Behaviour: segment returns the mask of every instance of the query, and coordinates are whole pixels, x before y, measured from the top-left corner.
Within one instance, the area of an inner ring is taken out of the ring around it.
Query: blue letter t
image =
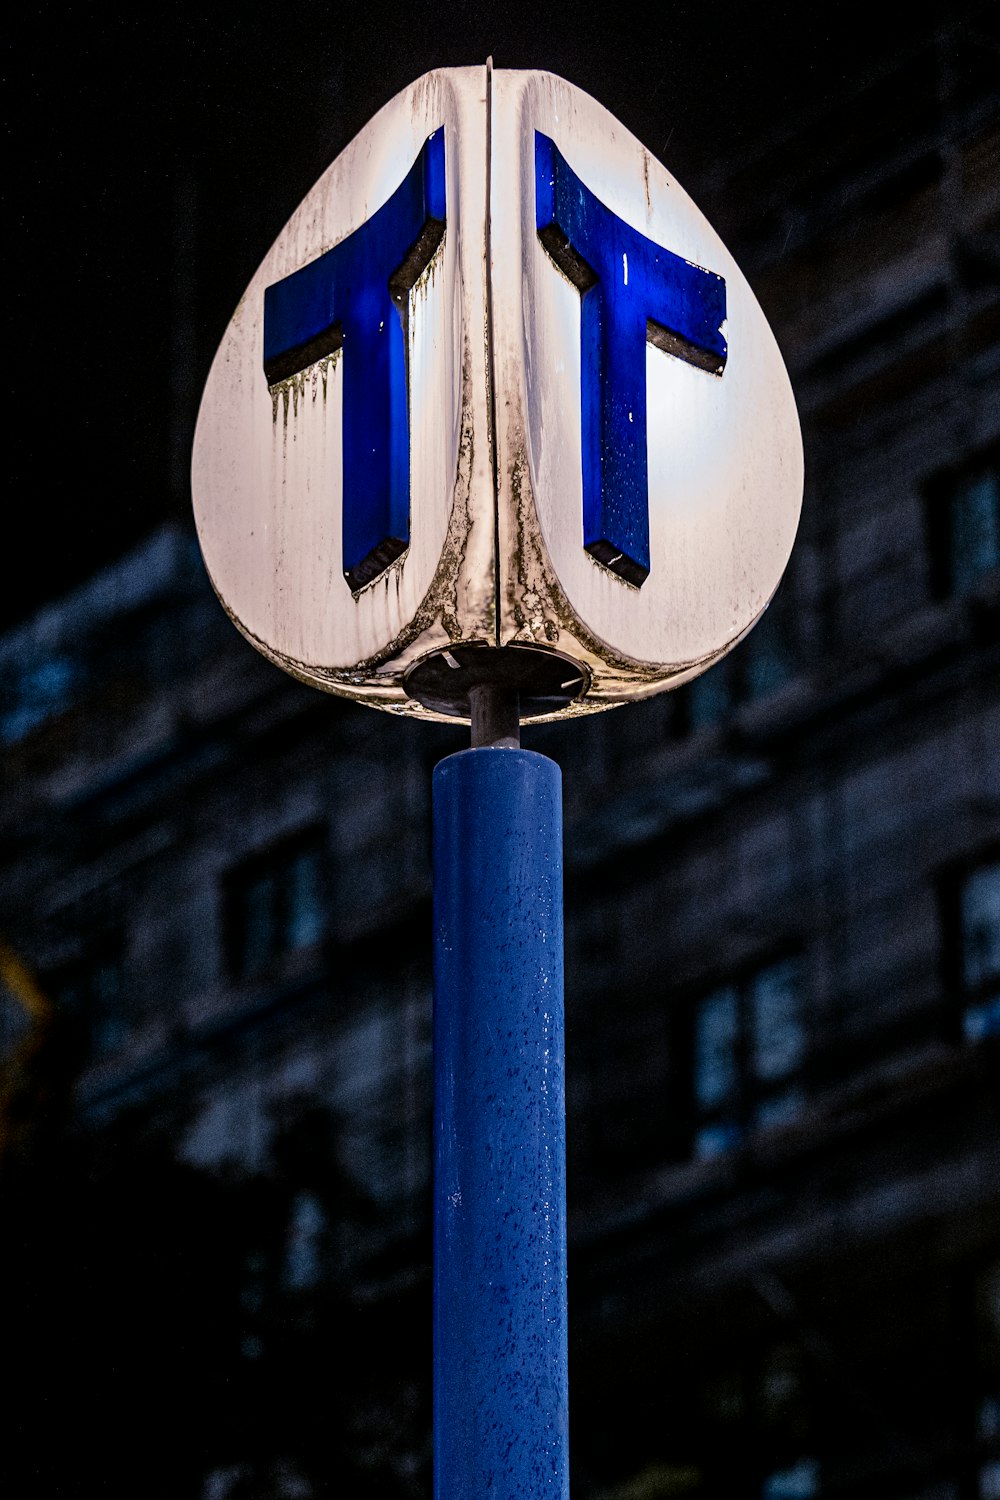
[[[445,229],[444,131],[439,129],[428,138],[407,176],[385,204],[352,234],[309,264],[266,289],[264,311],[264,371],[270,386],[286,379],[339,348],[343,348],[343,568],[348,582],[355,593],[383,571],[409,546],[410,526],[407,322],[410,291],[436,250]]]
[[[689,262],[641,235],[606,208],[574,173],[549,137],[535,132],[536,227],[547,253],[581,292],[581,401],[584,546],[597,560],[637,587],[647,578],[650,565],[649,540],[645,350],[647,341],[712,374],[722,375],[728,350],[720,330],[727,313],[724,278]]]

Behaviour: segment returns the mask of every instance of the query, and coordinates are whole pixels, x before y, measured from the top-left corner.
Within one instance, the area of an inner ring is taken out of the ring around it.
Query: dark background
[[[8,166],[3,185],[14,262],[8,279],[7,410],[11,425],[8,523],[19,538],[0,604],[0,622],[11,622],[145,535],[165,514],[190,515],[187,467],[198,396],[215,348],[242,290],[287,217],[329,163],[381,105],[427,69],[493,61],[497,67],[547,68],[593,94],[688,185],[718,157],[733,158],[744,144],[808,106],[830,104],[835,132],[852,133],[851,97],[910,43],[890,6],[658,5],[646,14],[621,6],[531,4],[479,5],[325,4],[304,0],[288,6],[176,4],[115,14],[99,6],[44,6],[23,10],[9,72]],[[815,156],[798,170],[821,173],[825,162]]]
[[[390,1039],[430,1008],[429,774],[460,734],[401,723],[305,689],[257,657],[218,610],[193,546],[187,463],[200,389],[226,322],[267,247],[320,173],[381,105],[428,68],[468,63],[553,70],[592,94],[667,163],[735,252],[777,333],[802,413],[807,480],[803,522],[781,601],[732,656],[696,684],[631,710],[527,735],[563,765],[566,797],[573,1490],[583,1500],[995,1500],[1000,1479],[1000,1038],[962,1033],[998,974],[968,980],[968,892],[999,888],[1000,557],[984,546],[969,577],[951,566],[972,493],[1000,510],[996,382],[999,218],[994,192],[1000,67],[995,6],[964,4],[901,20],[894,6],[659,6],[651,18],[624,7],[327,5],[42,8],[22,10],[7,62],[7,538],[0,626],[14,626],[172,519],[180,529],[120,575],[0,638],[0,942],[5,1060],[0,1117],[0,1339],[13,1391],[0,1432],[0,1488],[13,1496],[100,1494],[186,1500],[415,1500],[429,1493],[430,1235],[425,1177],[384,1206],[370,1185],[427,1147],[426,1054],[419,1051],[349,1120],[323,1094],[290,1101],[276,1091],[263,1155],[192,1157],[190,1139],[232,1105],[229,1147],[247,1137],[239,1107],[268,1090],[295,1049],[383,1081],[379,1044],[358,1044],[354,1022],[380,1018]],[[758,1128],[751,1034],[741,1035],[739,1130],[732,1148],[699,1157],[693,1031],[715,986],[735,984],[745,1013],[755,976],[792,956],[801,968],[801,1110],[786,1128]],[[294,937],[280,909],[304,866],[319,872],[323,936]],[[240,952],[247,911],[265,886],[276,904],[261,963]],[[134,573],[173,548],[174,570],[142,594]]]

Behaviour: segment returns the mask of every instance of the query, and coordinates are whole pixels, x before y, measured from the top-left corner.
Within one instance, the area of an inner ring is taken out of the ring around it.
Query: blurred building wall
[[[832,118],[816,114],[748,143],[688,188],[734,250],[778,335],[801,407],[808,474],[802,529],[787,578],[763,622],[733,655],[696,684],[638,707],[526,737],[563,764],[566,796],[573,1485],[578,1500],[808,1500],[997,1500],[1000,1484],[1000,128],[997,33],[984,23],[954,38],[928,30]],[[429,1493],[429,770],[463,738],[328,700],[281,676],[236,635],[212,596],[191,536],[175,526],[0,640],[4,981],[4,1318],[18,1394],[1,1464],[52,1492],[205,1497],[415,1496]],[[51,1006],[31,1009],[20,964]]]

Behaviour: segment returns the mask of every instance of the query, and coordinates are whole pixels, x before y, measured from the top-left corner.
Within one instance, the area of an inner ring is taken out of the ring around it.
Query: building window
[[[976,1418],[977,1460],[975,1493],[978,1500],[1000,1500],[1000,1260],[988,1264],[977,1280],[976,1294],[977,1361],[979,1385]]]
[[[790,1467],[773,1473],[764,1480],[761,1492],[761,1500],[809,1500],[819,1494],[819,1476],[817,1462],[812,1459],[802,1459]]]
[[[978,1469],[978,1480],[977,1500],[1000,1500],[1000,1459],[989,1459]],[[980,1438],[988,1437],[996,1449],[1000,1435],[1000,1397],[994,1397],[988,1411],[988,1421],[985,1428],[982,1421],[983,1413],[988,1410],[984,1405],[980,1409]]]
[[[323,1277],[329,1227],[324,1207],[315,1193],[301,1190],[293,1199],[288,1227],[283,1282],[289,1291],[306,1291],[317,1285]]]
[[[960,973],[962,992],[962,1032],[967,1041],[978,1042],[989,1036],[1000,1035],[1000,858],[977,869],[966,876],[960,887],[958,920],[960,949]]]
[[[685,710],[683,717],[685,731],[696,733],[723,720],[733,708],[737,700],[737,686],[731,657],[727,657],[681,689]]]
[[[69,707],[81,690],[83,674],[79,663],[68,655],[55,654],[28,664],[16,664],[0,668],[1,701],[4,706],[0,710],[0,742],[13,743],[23,738],[39,725]]]
[[[930,498],[930,537],[937,592],[943,596],[968,594],[982,577],[1000,565],[1000,450],[994,450],[976,465],[957,474],[952,473],[932,486]]]
[[[769,696],[793,676],[796,663],[790,625],[790,593],[782,587],[758,622],[732,653],[678,691],[678,701],[682,706],[679,726],[683,732],[697,732],[723,720],[737,705]]]
[[[706,1436],[711,1446],[705,1457],[713,1472],[712,1493],[728,1494],[738,1485],[738,1493],[755,1496],[755,1500],[811,1500],[820,1493],[820,1464],[811,1455],[813,1402],[801,1349],[795,1343],[780,1341],[746,1349],[739,1362],[721,1367],[704,1389]]]
[[[779,1124],[796,1116],[803,1101],[799,1077],[805,1054],[806,1038],[802,1012],[802,971],[799,959],[791,958],[755,971],[741,983],[718,987],[696,1003],[693,1018],[692,1091],[695,1117],[694,1150],[699,1157],[714,1156],[737,1145],[749,1129]]]
[[[948,554],[950,591],[957,594],[968,592],[980,577],[1000,564],[1000,478],[996,466],[970,475],[957,484],[950,498],[948,519],[949,543]]]
[[[740,667],[739,695],[744,702],[768,696],[793,675],[795,663],[790,627],[790,596],[787,591],[779,591],[774,600],[737,650]]]
[[[79,1023],[90,1054],[95,1057],[105,1056],[120,1047],[126,1039],[128,1028],[125,1000],[123,943],[120,934],[107,934],[95,942],[80,959],[69,965],[55,976],[52,991],[59,1006]]]
[[[318,832],[283,844],[247,862],[229,877],[226,903],[230,965],[237,978],[256,973],[281,956],[317,942],[325,931],[324,872],[323,846]]]

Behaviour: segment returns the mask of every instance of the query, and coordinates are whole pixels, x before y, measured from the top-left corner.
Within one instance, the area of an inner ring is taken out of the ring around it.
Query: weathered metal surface
[[[759,618],[781,578],[798,524],[803,457],[794,400],[776,344],[744,277],[707,221],[661,165],[594,100],[551,74],[485,69],[431,72],[389,103],[321,178],[277,240],[240,304],[210,373],[196,436],[193,487],[202,547],[215,588],[238,627],[271,659],[308,683],[395,711],[433,717],[464,715],[471,684],[457,681],[450,705],[406,688],[424,682],[424,665],[456,645],[527,646],[571,659],[583,676],[583,690],[532,707],[526,718],[589,713],[684,682],[724,655]],[[370,327],[330,307],[296,312],[281,350],[264,345],[265,299],[278,287],[323,287],[326,265],[365,265],[353,252],[376,215],[389,216],[432,139],[444,152],[444,193],[408,209],[416,240],[397,267],[395,247],[370,288],[376,321]],[[383,474],[386,498],[364,489],[363,473]],[[344,336],[371,351],[365,377]],[[385,316],[405,361],[382,347]],[[384,423],[367,421],[377,402],[389,402]]]
[[[434,773],[435,935],[434,1411],[435,1495],[444,1500],[482,1500],[483,1496],[568,1497],[567,1291],[566,1284],[561,778],[557,765],[541,755],[515,749],[476,749],[449,756]]]
[[[802,489],[802,452],[794,400],[775,341],[745,279],[711,226],[666,170],[600,104],[558,78],[537,72],[497,72],[492,95],[493,361],[498,392],[500,640],[543,641],[585,661],[593,675],[585,706],[626,700],[688,679],[730,649],[762,613],[780,580],[796,532]],[[721,376],[647,343],[645,350],[649,544],[649,574],[638,588],[595,559],[582,545],[581,292],[554,264],[538,233],[534,174],[537,134],[550,138],[590,193],[631,231],[725,281],[725,368]]]
[[[495,641],[494,500],[486,415],[485,276],[486,132],[486,69],[470,67],[428,74],[385,106],[326,172],[283,230],[243,296],[213,364],[201,408],[194,450],[193,489],[201,545],[212,582],[235,623],[266,656],[315,686],[389,707],[415,709],[399,682],[410,661],[457,640]],[[427,269],[408,294],[408,338],[410,526],[407,550],[356,593],[344,575],[342,528],[344,351],[327,354],[283,382],[272,397],[264,367],[265,290],[307,266],[359,230],[390,199],[411,170],[429,136],[444,131],[447,220],[442,240]]]

